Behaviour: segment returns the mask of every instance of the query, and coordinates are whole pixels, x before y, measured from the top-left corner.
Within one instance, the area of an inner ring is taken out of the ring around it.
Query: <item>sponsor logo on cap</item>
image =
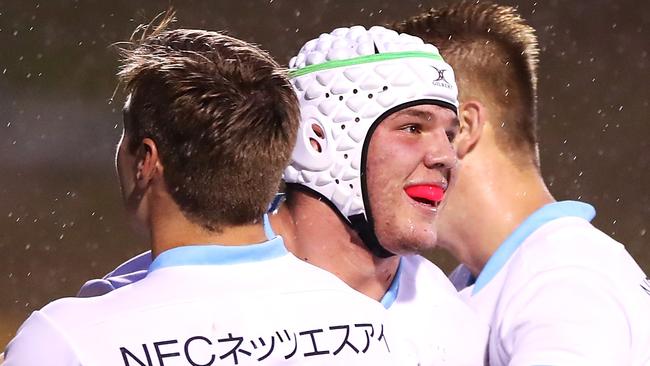
[[[432,82],[433,85],[442,87],[446,88],[450,88],[452,87],[450,83],[446,80],[445,75],[445,71],[446,73],[447,69],[439,69],[434,66],[431,66],[437,73],[438,74],[436,79]]]

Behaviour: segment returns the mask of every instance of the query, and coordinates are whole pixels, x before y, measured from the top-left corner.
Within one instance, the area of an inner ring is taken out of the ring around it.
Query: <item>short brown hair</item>
[[[212,231],[219,231],[224,225],[242,225],[260,219],[278,188],[282,172],[288,163],[295,143],[299,119],[299,105],[285,71],[265,52],[246,42],[217,32],[185,29],[156,31],[142,40],[122,49],[123,63],[118,75],[131,97],[125,112],[125,129],[131,141],[129,148],[133,152],[145,137],[152,138],[157,145],[164,171],[164,179],[173,198],[188,219]]]
[[[454,68],[458,80],[461,102],[475,96],[475,91],[489,98],[498,107],[501,120],[492,122],[497,123],[497,144],[508,150],[514,149],[518,152],[525,152],[525,160],[531,159],[537,166],[537,70],[539,49],[534,29],[526,24],[514,8],[485,2],[464,1],[428,11],[392,26],[395,30],[417,36],[438,47],[445,60]],[[515,158],[522,158],[517,153]]]

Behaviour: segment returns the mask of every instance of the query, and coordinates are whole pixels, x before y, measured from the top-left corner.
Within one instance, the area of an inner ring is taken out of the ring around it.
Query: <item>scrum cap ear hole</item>
[[[324,133],[321,127],[322,126],[320,126],[316,124],[311,124],[312,130],[316,135],[317,136],[322,139],[324,138]]]
[[[316,140],[312,138],[309,139],[312,148],[316,151],[320,153],[322,152],[322,148],[319,142]]]

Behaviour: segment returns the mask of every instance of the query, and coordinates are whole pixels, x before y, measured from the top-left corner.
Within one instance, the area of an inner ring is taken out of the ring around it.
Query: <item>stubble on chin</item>
[[[425,227],[408,226],[410,224],[398,224],[393,226],[390,231],[383,228],[377,232],[378,239],[382,246],[391,252],[400,255],[421,254],[432,249],[436,246],[437,235],[434,227],[423,228]]]

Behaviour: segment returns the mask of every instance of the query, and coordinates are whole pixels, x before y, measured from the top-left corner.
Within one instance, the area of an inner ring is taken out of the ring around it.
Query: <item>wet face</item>
[[[437,239],[436,230],[437,209],[454,174],[457,158],[451,143],[458,130],[458,120],[454,112],[448,109],[434,105],[420,105],[404,109],[392,114],[379,124],[371,137],[367,153],[366,172],[366,187],[376,235],[380,243],[388,250],[396,254],[405,254],[423,251],[434,247]]]

